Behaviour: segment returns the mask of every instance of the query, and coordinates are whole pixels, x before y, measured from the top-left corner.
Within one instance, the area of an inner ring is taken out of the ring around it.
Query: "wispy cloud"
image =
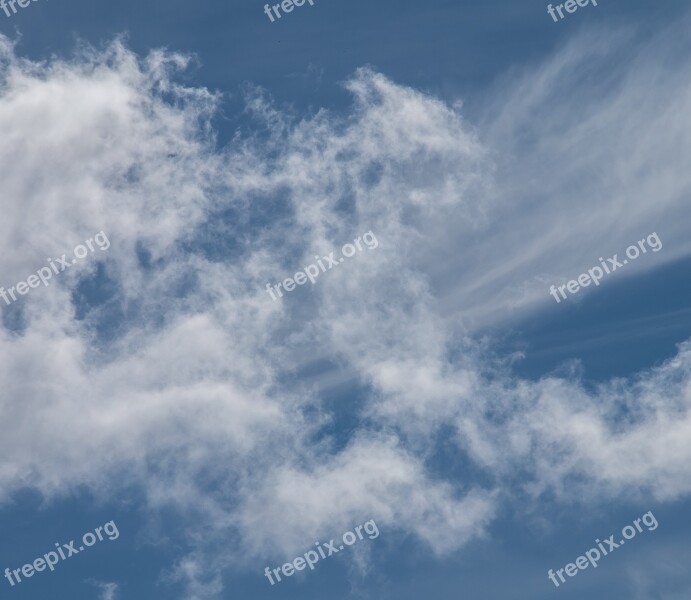
[[[119,596],[119,585],[114,582],[102,582],[90,580],[89,582],[100,590],[99,600],[118,600]]]
[[[248,90],[247,108],[264,133],[240,133],[227,148],[218,151],[209,122],[218,98],[207,90],[186,88],[174,82],[185,58],[159,51],[139,60],[118,41],[102,52],[86,49],[72,59],[36,64],[18,57],[3,37],[0,158],[14,168],[4,172],[5,215],[0,225],[3,276],[16,281],[47,256],[95,231],[107,230],[111,244],[108,254],[16,305],[22,327],[0,329],[1,418],[13,425],[0,440],[2,497],[28,484],[49,495],[80,485],[108,492],[122,484],[122,466],[145,492],[151,508],[171,506],[190,518],[187,533],[195,548],[170,576],[186,579],[195,597],[218,597],[226,552],[242,557],[300,551],[311,537],[348,529],[352,521],[375,518],[383,529],[408,533],[441,554],[486,533],[492,518],[516,496],[562,495],[574,481],[586,491],[596,484],[613,496],[632,489],[663,500],[689,494],[691,477],[691,350],[687,344],[663,366],[587,391],[576,376],[546,377],[535,383],[515,378],[474,335],[484,324],[505,322],[551,303],[544,282],[576,271],[655,228],[666,243],[664,252],[626,272],[631,278],[691,251],[684,229],[690,215],[688,170],[689,60],[668,60],[672,36],[655,38],[603,85],[598,62],[621,52],[620,37],[576,39],[548,64],[532,68],[497,90],[486,112],[494,117],[472,127],[454,107],[362,68],[345,84],[355,103],[346,116],[323,111],[304,120],[278,110],[264,92]],[[265,283],[370,228],[376,232],[380,248],[320,282],[274,304],[262,289]],[[341,365],[363,396],[350,415],[357,422],[344,445],[326,433],[338,419],[315,389],[294,377],[296,366],[317,358]],[[474,465],[467,473],[440,474],[429,466],[442,428],[453,427],[455,450]],[[113,293],[76,310],[73,293],[100,268]],[[103,598],[115,598],[116,584],[106,584]]]

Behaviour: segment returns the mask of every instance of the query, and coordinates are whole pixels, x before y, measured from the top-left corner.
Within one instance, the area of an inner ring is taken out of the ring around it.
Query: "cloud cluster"
[[[324,111],[303,119],[279,111],[262,91],[248,89],[247,107],[259,133],[239,134],[226,149],[217,149],[209,122],[218,98],[207,90],[186,88],[174,82],[186,59],[160,51],[140,60],[117,41],[103,51],[83,49],[72,58],[36,64],[20,58],[7,38],[1,40],[0,158],[15,168],[3,172],[4,214],[0,229],[3,283],[10,285],[98,230],[108,233],[111,250],[3,311],[0,418],[10,426],[0,441],[0,496],[7,501],[20,487],[34,487],[50,497],[85,484],[98,493],[133,483],[145,491],[151,508],[169,506],[188,516],[195,553],[182,557],[173,576],[190,582],[191,597],[217,597],[222,558],[209,559],[212,544],[253,557],[286,556],[372,517],[385,529],[408,533],[441,554],[479,536],[513,493],[562,496],[567,485],[600,486],[615,495],[631,489],[667,500],[691,492],[691,347],[682,345],[676,358],[629,381],[613,381],[587,392],[576,376],[551,376],[534,383],[514,378],[507,366],[490,364],[485,346],[474,337],[481,326],[540,309],[550,302],[544,282],[573,272],[647,234],[653,221],[666,249],[630,276],[691,252],[682,232],[691,208],[683,196],[688,192],[689,60],[663,61],[668,43],[657,38],[606,86],[587,83],[602,70],[593,61],[618,54],[621,38],[577,39],[547,64],[504,84],[474,130],[455,108],[363,68],[345,85],[355,102],[347,116]],[[381,246],[335,269],[329,277],[273,303],[263,287],[369,229]],[[360,400],[338,413],[324,401],[321,387],[296,375],[322,359],[346,372]],[[474,468],[441,474],[434,461],[441,433],[452,429],[455,451]],[[331,432],[343,421],[357,423],[343,444]],[[659,70],[666,78],[659,89],[646,83]]]

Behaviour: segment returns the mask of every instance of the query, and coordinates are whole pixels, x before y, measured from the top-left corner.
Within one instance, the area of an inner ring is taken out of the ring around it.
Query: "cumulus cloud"
[[[551,376],[534,383],[515,379],[505,365],[495,365],[476,333],[489,322],[501,322],[550,302],[545,283],[592,265],[592,253],[609,255],[656,228],[666,249],[629,277],[690,253],[681,229],[688,218],[686,170],[689,61],[664,62],[667,41],[656,39],[606,86],[587,84],[599,70],[594,59],[617,54],[617,36],[592,44],[589,38],[576,39],[548,63],[504,84],[474,128],[456,109],[369,69],[360,69],[345,85],[355,102],[346,116],[323,110],[306,119],[283,113],[264,92],[247,88],[247,108],[257,127],[218,150],[209,124],[218,96],[174,83],[185,57],[160,51],[139,59],[117,41],[103,51],[83,49],[72,58],[33,63],[17,56],[10,41],[1,39],[0,158],[16,167],[4,173],[5,215],[0,227],[5,288],[99,230],[107,231],[112,247],[3,311],[0,417],[12,426],[1,440],[0,490],[5,501],[20,487],[32,486],[49,496],[86,484],[98,493],[132,482],[144,489],[151,507],[171,506],[190,517],[189,537],[196,549],[180,559],[170,577],[189,582],[189,597],[218,597],[225,556],[210,558],[209,545],[252,557],[291,554],[373,517],[384,531],[410,533],[438,553],[450,552],[481,534],[514,492],[560,495],[567,482],[602,486],[614,495],[632,489],[666,499],[689,493],[691,349],[683,344],[676,358],[629,381],[613,381],[587,392],[576,376]],[[328,433],[342,418],[325,403],[318,386],[306,385],[296,374],[321,359],[346,371],[362,400],[344,409],[357,424],[343,443]],[[380,245],[335,268],[319,280],[273,303],[263,288],[371,229]],[[433,460],[441,430],[452,429],[456,452],[474,466],[466,472],[438,473]],[[662,90],[646,84],[654,66],[667,74]],[[98,281],[106,298],[81,292]]]
[[[457,547],[478,534],[487,524],[494,511],[492,495],[474,490],[457,498],[452,486],[445,482],[434,482],[425,472],[424,465],[398,448],[393,440],[357,439],[339,454],[308,469],[285,467],[268,474],[259,485],[251,487],[242,508],[241,521],[246,537],[256,545],[255,551],[278,558],[324,533],[335,535],[352,527],[364,516],[392,526],[403,523],[440,555]]]
[[[0,376],[6,395],[0,411],[15,426],[2,441],[6,457],[0,476],[4,499],[28,485],[52,496],[86,483],[97,493],[126,482],[142,484],[152,507],[166,505],[205,516],[207,522],[259,552],[270,537],[282,540],[282,548],[300,548],[305,538],[353,519],[377,516],[395,528],[410,529],[442,551],[481,531],[494,503],[486,492],[432,481],[421,458],[366,436],[338,453],[318,429],[332,418],[319,406],[319,396],[292,389],[287,380],[297,349],[315,346],[327,357],[334,349],[319,317],[287,334],[290,307],[272,305],[262,288],[266,277],[277,272],[273,254],[298,259],[317,246],[335,243],[353,227],[374,221],[374,217],[320,218],[348,187],[372,170],[372,184],[383,183],[377,160],[387,171],[400,156],[378,156],[379,150],[414,134],[404,161],[446,152],[456,144],[452,132],[437,140],[435,133],[447,119],[468,140],[451,162],[471,155],[476,141],[463,131],[460,119],[440,103],[399,87],[377,74],[363,70],[350,85],[360,101],[354,128],[324,113],[311,122],[292,123],[255,94],[247,100],[259,119],[285,119],[283,130],[291,146],[271,163],[269,146],[286,140],[243,139],[225,152],[217,152],[207,126],[215,100],[212,93],[175,86],[170,77],[186,62],[179,56],[156,53],[140,61],[117,42],[103,52],[85,49],[72,59],[37,65],[18,58],[4,39],[4,92],[0,102],[9,135],[1,151],[9,157],[12,139],[23,139],[29,159],[7,179],[14,200],[4,222],[8,285],[44,265],[44,255],[58,255],[97,230],[106,230],[112,245],[106,257],[97,255],[5,310],[1,342],[6,357]],[[281,188],[286,217],[268,233],[248,231],[249,242],[230,257],[215,256],[203,245],[218,211],[247,211],[260,216]],[[263,508],[252,498],[272,491],[266,473],[283,472],[277,491],[297,520],[304,512],[297,490],[311,488],[316,494],[310,523],[283,531],[259,518]],[[315,129],[323,128],[326,159],[335,166],[348,156],[356,159],[347,178],[336,169],[300,173],[311,161],[308,141],[315,138]],[[360,491],[336,511],[320,503],[330,487],[361,472]],[[110,293],[106,300],[82,299],[86,306],[76,307],[78,292],[99,279]],[[285,225],[303,228],[303,240],[292,244],[280,233]],[[383,119],[391,109],[408,115],[396,131]],[[197,562],[187,556],[177,572],[192,580]],[[432,191],[421,181],[412,204],[428,202]],[[336,177],[346,186],[332,197],[322,195]],[[388,465],[394,469],[389,490],[378,479]],[[451,193],[462,173],[440,186]],[[293,344],[286,351],[275,342],[283,335]],[[371,148],[369,157],[359,158],[360,143]],[[18,106],[25,105],[25,118],[13,119]],[[399,175],[386,174],[387,190]],[[309,204],[320,195],[323,211]],[[108,336],[97,335],[104,324],[111,327]],[[315,287],[314,304],[324,303]],[[11,326],[18,314],[22,327]],[[13,237],[22,243],[10,248]]]

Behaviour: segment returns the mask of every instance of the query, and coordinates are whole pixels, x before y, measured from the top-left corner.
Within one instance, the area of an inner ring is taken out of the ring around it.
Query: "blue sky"
[[[358,599],[478,598],[683,600],[691,593],[691,345],[688,224],[691,216],[689,11],[683,3],[601,0],[554,24],[543,1],[314,1],[271,23],[259,3],[37,0],[9,19],[0,11],[0,200],[0,285],[5,291],[102,231],[109,241],[11,304],[1,301],[0,567],[13,570],[113,520],[119,534],[13,586],[2,577],[3,597],[190,600],[331,598]],[[380,533],[272,587],[263,574],[372,519]],[[650,510],[660,524],[556,588],[547,577]],[[662,246],[557,304],[548,292],[655,232]],[[264,287],[282,280],[369,232],[377,242],[274,302]]]

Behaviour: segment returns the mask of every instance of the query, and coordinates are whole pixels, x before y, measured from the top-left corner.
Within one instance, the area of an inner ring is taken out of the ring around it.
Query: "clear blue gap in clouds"
[[[515,372],[522,377],[537,378],[557,368],[564,363],[576,359],[581,360],[584,378],[593,382],[605,380],[613,376],[625,377],[656,365],[676,354],[676,344],[691,337],[691,282],[689,274],[691,262],[684,260],[630,278],[608,279],[598,287],[589,287],[557,304],[544,287],[547,308],[506,328],[491,332],[503,340],[502,347],[507,352],[524,351],[526,356],[514,365]]]

